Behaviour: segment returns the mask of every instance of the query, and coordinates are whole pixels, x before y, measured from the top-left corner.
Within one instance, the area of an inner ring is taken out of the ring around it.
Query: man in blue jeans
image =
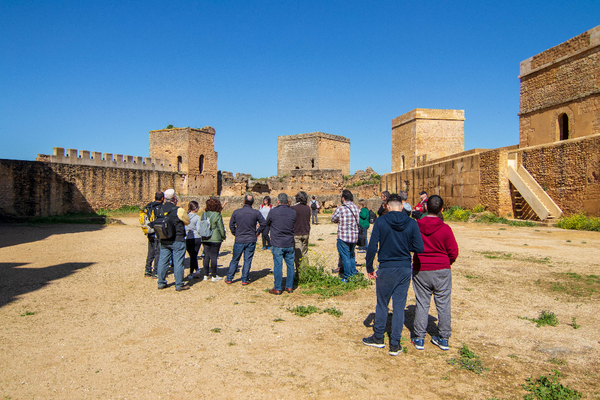
[[[238,267],[238,263],[243,253],[244,261],[241,278],[243,287],[249,284],[249,274],[255,250],[257,238],[265,228],[265,221],[260,211],[253,209],[252,207],[254,200],[253,195],[246,195],[244,201],[244,206],[234,211],[231,217],[229,226],[231,233],[235,236],[235,240],[232,257],[225,282],[231,284]]]
[[[391,297],[393,305],[393,314],[390,340],[389,354],[393,356],[399,355],[402,349],[400,344],[401,334],[404,322],[404,310],[411,277],[411,252],[423,254],[424,246],[417,222],[403,212],[403,205],[399,195],[392,194],[387,197],[386,213],[375,221],[366,256],[366,265],[369,279],[376,279],[376,286],[377,304],[372,336],[362,339],[363,344],[373,347],[384,348],[384,336],[388,313],[388,306]],[[374,271],[373,262],[377,252],[379,265],[377,272]]]
[[[341,197],[341,206],[337,207],[330,220],[338,225],[337,234],[337,248],[343,267],[343,272],[344,278],[341,280],[346,283],[350,277],[356,274],[355,248],[358,240],[359,230],[359,209],[353,202],[353,194],[348,190],[343,190]]]
[[[282,294],[282,282],[283,278],[282,273],[284,259],[287,266],[286,283],[285,291],[289,293],[293,293],[294,275],[295,273],[294,262],[295,251],[294,246],[294,229],[296,218],[296,211],[290,208],[288,197],[285,193],[280,193],[277,197],[278,206],[272,209],[269,213],[266,223],[270,228],[272,249],[274,264],[274,287],[268,292],[276,295]]]
[[[178,292],[190,289],[190,286],[184,284],[183,280],[184,276],[184,267],[183,263],[186,251],[185,242],[185,226],[190,223],[188,213],[183,208],[177,207],[178,199],[175,193],[174,189],[167,189],[164,193],[164,203],[161,207],[159,213],[170,219],[175,229],[175,237],[160,240],[160,253],[159,262],[157,270],[158,280],[158,289],[163,289],[167,287],[166,274],[169,265],[173,259],[173,269],[175,281],[175,287]]]

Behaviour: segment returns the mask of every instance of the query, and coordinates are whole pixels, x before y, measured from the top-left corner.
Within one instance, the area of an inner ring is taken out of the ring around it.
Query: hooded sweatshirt
[[[375,254],[378,254],[379,269],[388,268],[406,267],[410,268],[411,264],[411,252],[420,253],[424,251],[423,241],[416,221],[407,216],[403,211],[390,211],[375,220],[372,233],[367,250],[366,259],[367,272],[371,273],[374,271],[373,264]]]
[[[450,227],[435,216],[427,216],[418,221],[419,229],[422,235],[425,251],[420,254],[414,254],[414,260],[413,271],[418,272],[419,270],[426,271],[449,269],[458,256],[459,251],[457,243]]]

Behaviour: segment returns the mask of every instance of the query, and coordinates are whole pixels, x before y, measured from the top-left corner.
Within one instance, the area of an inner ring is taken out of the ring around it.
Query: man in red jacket
[[[438,326],[439,336],[433,336],[431,342],[443,350],[449,350],[448,340],[451,334],[451,266],[458,256],[458,246],[452,231],[450,227],[436,216],[443,210],[443,201],[440,196],[434,195],[427,199],[427,215],[418,222],[424,245],[424,253],[414,254],[413,267],[413,288],[416,299],[416,313],[414,323],[414,337],[411,342],[419,350],[424,350],[424,341],[426,333],[431,296],[433,294],[438,316]]]

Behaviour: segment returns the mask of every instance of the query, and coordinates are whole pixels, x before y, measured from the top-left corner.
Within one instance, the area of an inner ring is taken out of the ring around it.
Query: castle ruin
[[[281,136],[278,137],[277,155],[277,174],[281,176],[295,170],[317,170],[334,169],[341,170],[344,175],[350,175],[350,139],[341,136],[318,132],[304,134]]]

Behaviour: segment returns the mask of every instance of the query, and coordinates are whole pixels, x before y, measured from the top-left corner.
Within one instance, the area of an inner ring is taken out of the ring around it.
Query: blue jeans
[[[234,279],[235,273],[237,269],[238,263],[242,255],[244,255],[244,262],[242,270],[242,282],[248,282],[251,266],[256,246],[256,242],[248,243],[238,243],[234,243],[232,259],[230,263],[228,271],[226,280],[231,281]]]
[[[406,304],[407,294],[411,279],[411,266],[407,267],[388,267],[377,270],[376,289],[377,300],[376,313],[374,323],[374,334],[376,338],[383,338],[385,331],[388,315],[388,306],[391,297],[393,308],[392,326],[390,338],[390,345],[398,345],[400,341],[404,322],[404,309]]]
[[[178,241],[169,244],[160,243],[160,251],[159,262],[157,271],[158,279],[158,284],[167,284],[166,275],[168,267],[171,263],[173,259],[173,266],[175,282],[175,287],[180,287],[184,285],[183,279],[184,277],[184,265],[183,263],[185,255],[186,249],[185,241],[177,242]]]
[[[353,275],[357,274],[355,256],[355,249],[356,243],[351,243],[345,242],[340,239],[337,239],[337,249],[342,261],[344,276],[345,279],[349,279]]]
[[[295,269],[294,268],[294,259],[295,251],[294,247],[280,248],[282,247],[272,247],[274,266],[274,289],[282,291],[282,282],[283,278],[282,273],[284,259],[287,266],[286,283],[286,288],[293,289]]]

